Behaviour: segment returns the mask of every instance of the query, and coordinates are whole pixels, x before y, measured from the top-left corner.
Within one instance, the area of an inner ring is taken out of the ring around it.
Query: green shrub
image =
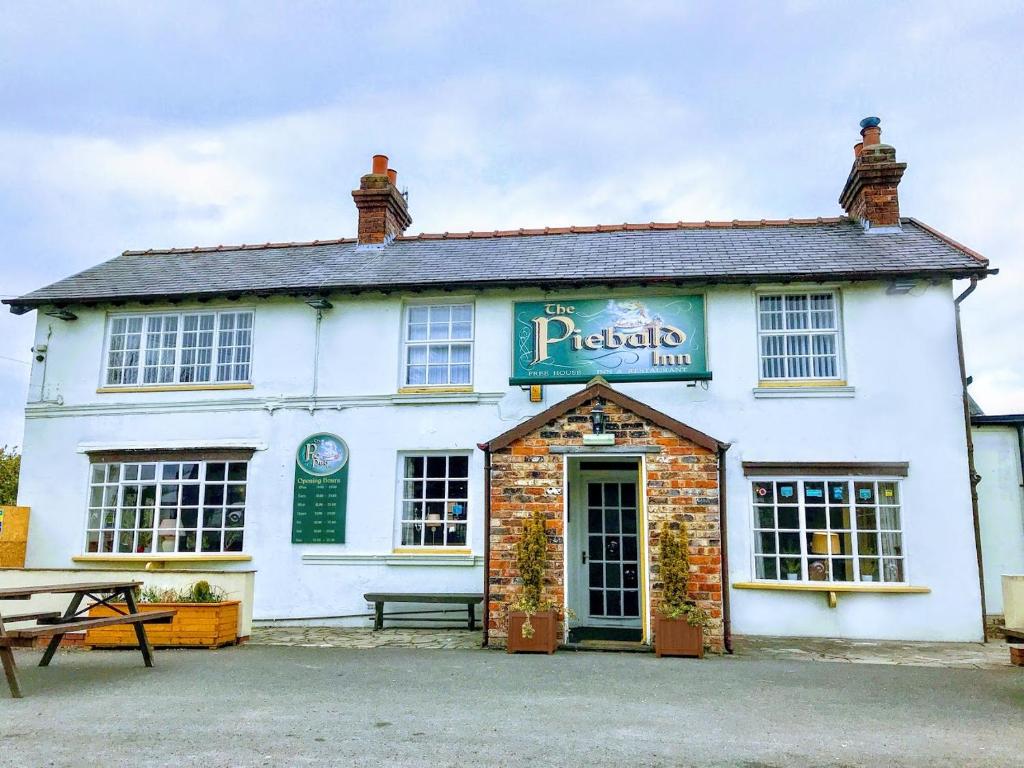
[[[214,603],[223,601],[226,596],[223,589],[210,585],[206,580],[201,580],[181,590],[171,588],[151,587],[142,588],[139,599],[143,603]]]
[[[0,505],[17,505],[17,500],[21,457],[16,448],[9,449],[5,444],[0,450]]]
[[[672,619],[685,618],[690,625],[702,627],[708,625],[709,617],[688,595],[689,573],[689,538],[685,523],[680,522],[678,530],[674,531],[667,523],[662,525],[660,537],[660,558],[659,563],[662,586],[662,599],[659,609],[663,616]]]
[[[544,576],[547,560],[547,539],[544,523],[544,516],[540,513],[536,513],[524,523],[523,535],[516,545],[517,565],[523,585],[522,606],[528,612],[536,612],[541,604]]]
[[[547,551],[548,541],[543,514],[538,512],[525,521],[523,534],[515,549],[517,566],[523,586],[522,594],[510,604],[511,610],[524,612],[527,616],[522,628],[522,637],[527,638],[533,637],[535,631],[530,618],[533,614],[546,611],[564,612],[567,617],[573,617],[574,613],[552,600],[543,598],[544,579],[548,556]]]

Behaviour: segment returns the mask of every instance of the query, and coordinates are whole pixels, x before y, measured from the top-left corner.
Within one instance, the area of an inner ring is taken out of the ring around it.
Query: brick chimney
[[[867,117],[860,122],[863,141],[854,146],[854,164],[838,201],[849,216],[859,220],[866,230],[900,228],[900,217],[897,187],[906,168],[906,163],[897,163],[895,157],[895,150],[892,146],[880,143],[880,119],[876,117]]]
[[[353,190],[352,195],[358,210],[358,230],[357,239],[359,245],[385,245],[404,232],[412,221],[405,198],[396,187],[397,173],[388,167],[388,158],[384,155],[373,155],[372,172],[361,177],[359,189]]]

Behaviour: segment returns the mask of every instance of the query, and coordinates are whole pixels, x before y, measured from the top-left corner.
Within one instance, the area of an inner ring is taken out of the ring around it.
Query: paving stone
[[[861,664],[896,665],[948,668],[1002,669],[1010,667],[1008,646],[1003,642],[969,643],[891,642],[810,638],[734,637],[734,654],[741,657],[770,657],[781,660],[818,661]]]
[[[771,658],[779,660],[815,661],[833,663],[892,665],[947,668],[996,669],[1011,668],[1008,646],[1003,642],[979,643],[918,643],[805,638],[735,637],[733,650],[738,657]],[[366,649],[383,648],[448,649],[468,650],[481,648],[482,633],[456,629],[448,630],[409,628],[393,628],[376,632],[368,628],[287,626],[254,626],[249,643],[256,645]]]

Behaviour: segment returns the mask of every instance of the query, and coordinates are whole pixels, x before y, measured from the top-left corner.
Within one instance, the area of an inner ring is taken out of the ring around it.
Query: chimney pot
[[[387,155],[377,154],[373,156],[372,165],[372,173],[375,175],[384,175],[387,173],[388,165],[388,159]]]
[[[392,186],[396,186],[397,178],[397,171],[388,167],[387,172],[388,179]]]
[[[863,147],[864,146],[863,142],[858,142],[853,146],[855,159],[860,158],[862,153]]]
[[[861,131],[864,146],[872,146],[880,143],[880,118],[872,116],[867,117],[860,121]]]

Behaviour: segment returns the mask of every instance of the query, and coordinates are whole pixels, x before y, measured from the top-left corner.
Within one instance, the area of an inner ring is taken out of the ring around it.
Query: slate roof
[[[915,276],[980,277],[988,272],[988,260],[914,219],[903,219],[902,233],[868,233],[847,217],[822,219],[611,225],[400,237],[385,247],[358,247],[354,240],[342,240],[126,252],[116,258],[18,298],[4,300],[16,314],[41,306],[244,295],[313,294],[335,291],[408,290],[531,286],[553,287],[592,284],[684,284],[805,280],[864,280]]]

